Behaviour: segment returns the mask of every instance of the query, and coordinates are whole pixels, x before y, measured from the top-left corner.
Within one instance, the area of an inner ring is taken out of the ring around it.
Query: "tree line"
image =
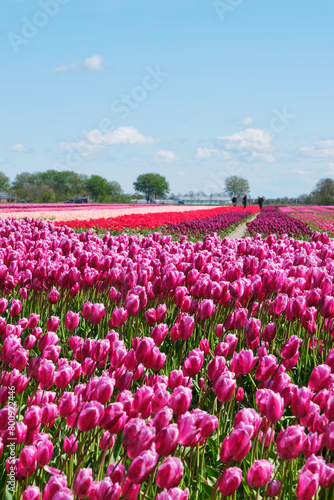
[[[98,175],[93,175],[89,176],[71,171],[64,171],[46,170],[48,171],[35,173],[23,172],[17,175],[11,184],[9,177],[4,173],[0,171],[0,192],[10,194],[11,198],[17,200],[35,203],[46,203],[61,202],[87,195],[95,202],[124,202],[129,201],[129,196],[125,195],[119,183],[115,181],[110,181]]]
[[[312,205],[334,205],[334,180],[330,178],[319,179],[313,191],[309,194],[302,194],[299,198],[303,204]]]

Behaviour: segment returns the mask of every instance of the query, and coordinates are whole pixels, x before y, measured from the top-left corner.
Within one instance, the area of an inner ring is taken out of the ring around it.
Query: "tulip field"
[[[226,207],[174,210],[165,206],[156,211],[112,214],[91,218],[75,217],[75,211],[49,221],[40,206],[21,219],[21,208],[0,220],[0,500],[202,500],[206,499],[261,500],[272,498],[283,500],[334,500],[334,239],[291,210],[264,207],[260,214],[257,207]],[[248,235],[241,239],[229,239],[230,230],[247,221]]]
[[[315,231],[326,232],[332,237],[334,237],[334,207],[328,206],[323,207],[315,206],[307,206],[305,207],[281,207],[280,210],[288,215],[296,218],[300,221],[302,221]]]

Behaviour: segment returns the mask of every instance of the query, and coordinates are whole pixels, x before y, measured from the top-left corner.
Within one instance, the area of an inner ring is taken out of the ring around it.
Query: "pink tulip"
[[[266,411],[266,416],[269,422],[277,422],[282,418],[284,409],[284,401],[282,397],[278,394],[277,394],[272,391],[271,390],[267,400]]]
[[[277,368],[277,361],[276,357],[270,354],[271,355],[266,355],[261,358],[258,365],[254,375],[255,379],[260,381],[263,382],[270,378],[275,372]]]
[[[235,373],[237,378],[238,377],[245,375],[251,372],[259,358],[254,358],[253,352],[250,350],[246,350],[242,349],[238,354],[236,353],[233,354],[233,358],[230,365],[231,371]]]
[[[127,477],[132,483],[137,484],[142,484],[154,470],[156,465],[158,461],[158,454],[152,451],[143,451],[140,455],[135,458],[129,467]]]
[[[72,311],[68,311],[66,314],[65,319],[65,327],[68,331],[72,332],[73,331],[78,327],[80,320],[80,314],[78,313],[73,313]]]
[[[174,391],[171,396],[170,402],[170,406],[176,415],[181,415],[186,412],[189,408],[191,403],[192,397],[192,390],[188,387],[179,386],[174,389]]]
[[[333,318],[334,316],[334,297],[330,296],[325,296],[327,297],[324,297],[320,312],[321,316],[323,316],[323,318]]]
[[[157,323],[161,323],[164,321],[167,314],[167,306],[164,304],[159,304],[156,309],[156,319]]]
[[[28,486],[24,491],[22,496],[22,500],[39,500],[41,496],[41,493],[38,487],[36,486]]]
[[[281,350],[281,355],[283,359],[287,360],[293,357],[297,352],[302,342],[302,340],[293,334],[285,343],[282,347]]]
[[[274,498],[278,495],[281,488],[281,484],[279,480],[278,479],[274,479],[270,481],[269,480],[268,486],[266,491],[266,495],[270,498]]]
[[[231,399],[234,393],[236,385],[236,380],[232,377],[235,377],[233,373],[227,371],[222,374],[219,378],[214,381],[213,388],[218,400],[225,403]]]
[[[1,298],[0,301],[0,315],[2,315],[4,313],[8,306],[8,302],[7,299],[3,298]]]
[[[18,472],[24,477],[30,477],[35,471],[37,467],[37,450],[35,446],[24,446],[20,454],[18,465]]]
[[[88,318],[89,322],[93,325],[97,325],[100,324],[105,315],[105,308],[103,304],[92,304],[90,308]]]
[[[78,498],[83,498],[87,497],[87,495],[92,484],[93,480],[93,473],[91,468],[82,468],[84,469],[80,469],[75,478],[73,485],[73,490],[75,494]]]
[[[295,392],[292,397],[291,404],[291,408],[292,412],[296,418],[302,418],[306,416],[309,411],[311,401],[313,394],[311,390],[305,387],[300,387],[302,388],[297,388]]]
[[[174,452],[178,442],[179,432],[178,428],[176,424],[172,424],[165,427],[157,434],[155,442],[156,448],[157,453],[162,456],[166,457]]]
[[[331,369],[327,364],[323,364],[315,367],[313,369],[309,379],[308,386],[312,391],[316,391],[317,392],[324,388],[331,374]]]
[[[72,455],[72,454],[76,453],[76,452],[78,448],[78,442],[76,438],[72,433],[69,437],[65,436],[64,441],[64,445],[63,445],[65,453],[68,455]]]
[[[47,321],[47,327],[48,331],[52,332],[56,332],[59,326],[60,322],[60,318],[55,316],[51,316]]]
[[[264,329],[262,333],[262,337],[265,342],[269,342],[275,339],[276,335],[276,324],[274,323],[268,323]]]
[[[198,349],[198,348],[191,351],[188,356],[185,360],[183,364],[183,372],[186,377],[193,377],[199,373],[203,365],[204,357],[204,356],[203,352]]]
[[[273,470],[273,465],[269,461],[262,459],[264,460],[256,460],[247,472],[246,477],[246,482],[250,488],[261,488],[265,486],[268,482],[271,474]]]
[[[52,442],[48,439],[47,440],[41,441],[36,445],[37,447],[37,462],[40,466],[44,467],[46,465],[51,461],[53,453],[53,446]]]
[[[230,467],[225,470],[219,483],[219,490],[225,498],[226,497],[233,495],[240,485],[242,481],[242,470],[237,467]]]
[[[154,341],[155,345],[158,346],[162,344],[165,339],[168,332],[168,325],[162,323],[157,325],[153,328],[153,329],[151,333],[151,337]]]
[[[77,420],[77,425],[80,431],[86,432],[94,428],[99,424],[103,417],[104,410],[102,405],[96,401],[92,402],[88,402],[84,403]]]
[[[22,309],[22,304],[20,300],[13,299],[11,305],[9,312],[10,316],[13,318],[17,317],[20,313]]]
[[[164,461],[159,467],[157,471],[156,478],[156,482],[159,488],[173,488],[178,486],[182,478],[183,474],[183,465],[180,459],[173,457],[167,457]]]
[[[318,488],[319,484],[318,480],[318,476],[313,474],[308,470],[306,470],[298,475],[298,480],[296,494],[296,498],[299,500],[311,500],[315,494]]]
[[[277,453],[280,459],[285,460],[291,460],[297,458],[301,454],[306,438],[305,432],[303,427],[299,425],[290,426],[279,434],[276,440],[277,449]]]
[[[156,310],[152,308],[146,311],[144,315],[146,324],[151,327],[155,325],[156,321]]]

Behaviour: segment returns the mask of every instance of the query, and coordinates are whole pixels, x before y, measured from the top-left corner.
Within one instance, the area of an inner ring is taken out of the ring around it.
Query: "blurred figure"
[[[262,210],[264,199],[264,198],[259,196],[258,198],[258,202],[260,209],[261,210]]]
[[[232,199],[233,206],[235,206],[236,208],[237,202],[237,198],[235,195]]]
[[[246,208],[247,204],[247,195],[245,194],[242,200],[244,210]]]

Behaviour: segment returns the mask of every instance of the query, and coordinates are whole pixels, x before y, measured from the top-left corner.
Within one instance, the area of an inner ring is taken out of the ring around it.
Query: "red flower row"
[[[225,213],[244,211],[242,207],[217,207],[219,208],[186,211],[178,212],[166,212],[156,213],[138,214],[124,215],[116,217],[93,219],[83,220],[59,221],[54,224],[58,226],[66,225],[72,228],[80,229],[87,229],[91,228],[104,229],[110,231],[121,231],[127,228],[152,229],[164,226],[170,223],[174,224],[195,219],[201,219]],[[259,210],[257,206],[249,206],[246,211],[255,213]]]

